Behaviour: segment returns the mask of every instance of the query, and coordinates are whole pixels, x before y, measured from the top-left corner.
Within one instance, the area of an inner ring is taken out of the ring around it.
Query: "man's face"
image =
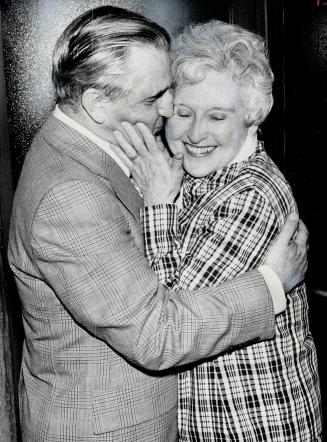
[[[104,125],[106,140],[114,142],[111,134],[113,130],[120,129],[121,122],[126,121],[131,123],[142,122],[146,124],[153,134],[157,133],[162,129],[164,122],[163,118],[169,118],[172,114],[172,97],[169,89],[171,84],[170,67],[169,57],[167,52],[157,49],[149,45],[137,45],[131,48],[130,53],[127,59],[127,68],[126,83],[121,85],[126,89],[130,91],[128,95],[116,101],[107,101],[104,105]]]

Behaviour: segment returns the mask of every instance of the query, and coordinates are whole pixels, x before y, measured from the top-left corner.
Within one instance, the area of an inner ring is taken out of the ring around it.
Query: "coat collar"
[[[112,188],[118,198],[130,212],[139,223],[140,211],[143,205],[143,202],[130,180],[123,171],[111,157],[89,139],[61,121],[51,115],[45,123],[40,133],[45,137],[49,144],[62,156],[67,155],[90,170],[93,173],[103,177],[110,182]]]

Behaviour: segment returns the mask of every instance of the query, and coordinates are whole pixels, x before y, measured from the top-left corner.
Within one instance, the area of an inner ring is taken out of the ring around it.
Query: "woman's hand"
[[[171,203],[175,201],[179,193],[183,174],[183,155],[177,154],[171,158],[159,136],[155,138],[145,124],[141,123],[137,123],[136,128],[127,122],[123,122],[121,131],[117,130],[113,132],[115,138],[122,151],[115,150],[115,152],[124,162],[132,173],[133,177],[143,193],[145,205],[152,205],[164,203]]]

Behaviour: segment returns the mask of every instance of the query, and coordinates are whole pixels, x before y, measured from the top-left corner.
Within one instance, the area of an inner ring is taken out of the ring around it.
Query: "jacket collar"
[[[130,212],[139,223],[140,211],[143,205],[143,202],[130,180],[123,171],[111,157],[88,138],[58,119],[51,115],[45,123],[41,131],[41,133],[52,147],[61,156],[67,155],[90,170],[93,173],[103,177],[110,182],[112,188],[118,198]]]

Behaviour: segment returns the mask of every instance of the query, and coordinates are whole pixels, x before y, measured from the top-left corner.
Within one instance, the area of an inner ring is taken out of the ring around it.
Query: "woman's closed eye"
[[[188,111],[183,109],[177,109],[175,112],[176,115],[183,118],[191,117],[192,116],[191,112]]]
[[[220,114],[221,113],[217,114],[211,114],[209,115],[209,119],[213,121],[222,121],[226,119],[226,115],[224,114]]]

